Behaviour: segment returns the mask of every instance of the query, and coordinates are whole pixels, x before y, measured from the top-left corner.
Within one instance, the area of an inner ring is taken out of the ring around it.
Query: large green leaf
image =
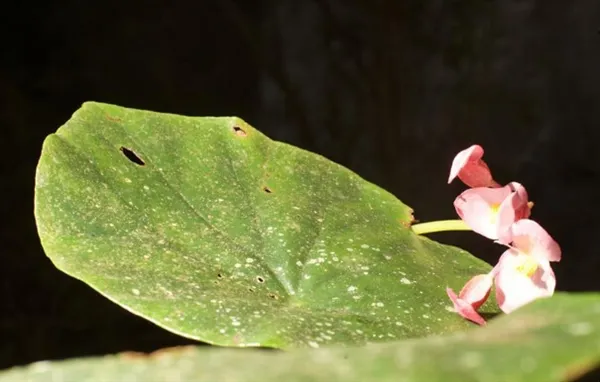
[[[600,364],[600,294],[558,295],[550,299],[537,301],[509,315],[495,320],[487,327],[444,336],[347,348],[305,349],[283,352],[206,348],[167,349],[147,357],[140,354],[125,353],[121,355],[53,363],[41,362],[25,368],[16,368],[0,374],[0,382],[15,381],[23,382],[68,381],[86,382],[99,381],[224,381],[233,382],[318,381],[443,382],[559,382],[572,381]]]
[[[334,343],[357,344],[449,332],[471,325],[450,311],[444,287],[459,288],[473,274],[490,271],[489,265],[464,251],[415,235],[409,228],[412,210],[389,193],[323,157],[268,138],[238,118],[199,118],[149,112],[96,103],[85,103],[61,129],[46,139],[37,171],[35,206],[38,229],[45,251],[59,269],[83,281],[113,301],[171,331],[214,344],[237,346],[317,346]]]

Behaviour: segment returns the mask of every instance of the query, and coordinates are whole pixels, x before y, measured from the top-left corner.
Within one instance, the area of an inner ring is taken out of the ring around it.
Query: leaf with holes
[[[97,103],[86,103],[64,126],[45,140],[36,176],[35,214],[44,250],[58,268],[83,281],[119,305],[175,333],[214,344],[233,346],[312,347],[333,343],[354,344],[450,332],[472,325],[450,312],[445,287],[459,289],[473,274],[489,271],[490,265],[457,248],[446,246],[416,235],[409,228],[412,210],[389,193],[323,157],[268,138],[238,118],[200,118],[150,112]]]
[[[164,349],[148,356],[137,353],[123,353],[111,356],[63,361],[51,363],[45,362],[0,372],[0,382],[17,381],[43,382],[55,380],[58,374],[63,381],[91,382],[96,381],[230,381],[249,382],[294,381],[327,382],[331,381],[360,382],[368,381],[443,382],[483,381],[488,382],[529,382],[533,381],[554,382],[574,381],[600,364],[600,323],[597,318],[600,311],[600,294],[595,294],[557,295],[551,299],[539,300],[511,314],[494,321],[487,327],[449,335],[374,344],[363,347],[332,347],[324,349],[303,349],[287,352],[275,352],[199,347],[191,347]]]

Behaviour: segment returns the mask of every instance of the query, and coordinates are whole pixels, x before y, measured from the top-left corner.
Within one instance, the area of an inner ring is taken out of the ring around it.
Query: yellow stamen
[[[491,224],[495,224],[500,206],[499,202],[498,204],[494,204],[490,205],[490,220]]]
[[[516,271],[528,277],[532,277],[537,270],[539,266],[537,261],[532,257],[528,255],[523,255],[525,256],[520,256],[519,263],[515,268]]]

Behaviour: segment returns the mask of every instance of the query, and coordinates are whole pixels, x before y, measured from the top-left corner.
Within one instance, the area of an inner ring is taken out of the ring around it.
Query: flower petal
[[[456,211],[459,216],[473,231],[493,240],[498,239],[497,213],[500,209],[495,206],[500,206],[505,199],[512,193],[510,187],[496,188],[479,187],[469,189],[460,194],[454,201],[454,206]]]
[[[520,183],[512,182],[504,187],[513,191],[506,197],[499,207],[496,221],[498,236],[498,241],[503,244],[508,245],[512,240],[512,224],[521,219],[528,218],[530,215],[531,207],[529,204],[527,191]]]
[[[511,226],[512,246],[518,250],[540,259],[555,262],[561,261],[561,249],[557,242],[549,235],[547,231],[536,222],[529,219],[523,219],[516,222]]]
[[[540,260],[519,252],[513,249],[508,249],[501,257],[496,268],[495,275],[496,297],[497,302],[501,310],[507,314],[539,298],[548,297],[553,295],[556,284],[556,279],[548,261]],[[527,262],[533,260],[537,263],[537,267],[531,275],[524,274],[519,268]]]
[[[476,310],[486,301],[490,294],[493,283],[493,277],[489,274],[481,274],[475,276],[468,281],[457,296],[462,300],[469,304]]]
[[[458,297],[451,288],[446,288],[447,295],[453,303],[454,309],[458,314],[465,318],[482,326],[486,324],[485,319],[479,315],[472,305],[471,305]]]
[[[448,181],[450,183],[457,177],[469,187],[497,187],[498,185],[493,179],[488,166],[481,158],[483,157],[484,151],[482,147],[478,145],[473,145],[468,148],[458,153],[455,157],[452,164]]]

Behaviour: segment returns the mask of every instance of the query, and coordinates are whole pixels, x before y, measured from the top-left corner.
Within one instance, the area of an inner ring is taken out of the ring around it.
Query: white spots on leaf
[[[301,261],[297,261],[296,264],[296,265],[300,267],[304,265],[303,264]]]
[[[322,257],[318,257],[318,258],[309,259],[306,263],[307,264],[313,265],[317,265],[317,266],[325,262],[326,260],[326,259]]]
[[[403,326],[403,323],[399,321],[396,321],[395,324],[397,326]]]
[[[259,318],[265,313],[261,313],[261,311],[255,311],[254,310],[253,315],[255,318]]]
[[[384,307],[384,303],[382,302],[375,302],[371,304],[371,306],[376,307]]]
[[[254,259],[252,258],[246,258],[246,263],[253,263],[254,261]]]
[[[391,260],[392,258],[392,256],[388,255],[384,255],[384,258],[387,260]]]
[[[143,185],[143,189],[147,191],[150,190],[149,186],[145,185]]]
[[[237,263],[233,266],[236,268],[240,268],[242,265],[243,264]]]
[[[172,299],[174,298],[174,293],[166,288],[162,285],[160,284],[158,284],[156,285],[157,289],[161,290],[167,298]]]
[[[361,247],[361,248],[366,249],[370,248],[368,247],[370,246],[366,244],[362,244]]]
[[[130,291],[135,295],[138,296],[140,295],[140,291],[138,289],[134,288]]]
[[[132,180],[129,178],[124,178],[124,180],[123,178],[124,182],[128,183],[132,183]]]
[[[312,348],[319,348],[319,344],[317,342],[313,341],[307,341],[308,345]]]
[[[422,317],[426,319],[429,319],[431,317],[429,315],[423,314]]]
[[[347,289],[348,292],[350,293],[354,293],[358,288],[355,286],[349,286]]]
[[[401,283],[408,285],[410,285],[412,282],[408,279],[405,277],[404,277],[400,279]]]
[[[577,322],[579,323],[575,323],[568,325],[567,330],[571,335],[576,336],[584,336],[588,335],[594,331],[593,327],[590,323],[586,322]]]

